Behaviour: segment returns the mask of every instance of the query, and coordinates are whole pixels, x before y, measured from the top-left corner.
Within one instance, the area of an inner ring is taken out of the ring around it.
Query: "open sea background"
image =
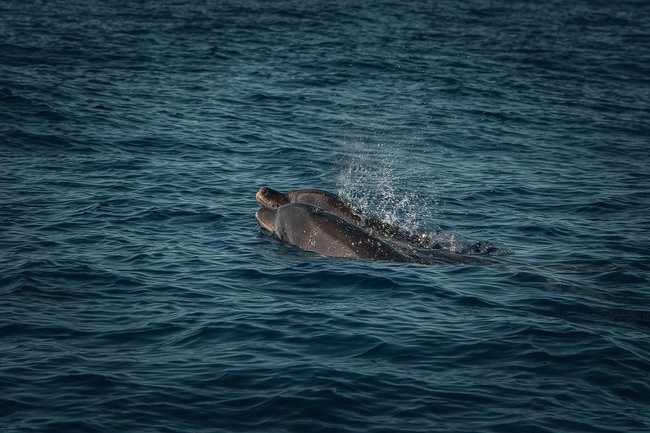
[[[644,0],[596,1],[272,1],[1,1],[0,6],[0,431],[8,432],[646,432],[650,431],[650,3]],[[461,252],[478,242],[506,255],[490,255],[491,264],[435,266],[327,258],[289,248],[261,232],[255,221],[255,193],[261,185],[284,191],[312,186],[337,192],[390,221],[427,232]]]

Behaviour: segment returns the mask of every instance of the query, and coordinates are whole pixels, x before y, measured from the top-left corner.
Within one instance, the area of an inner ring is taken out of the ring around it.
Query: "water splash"
[[[372,124],[370,128],[354,133],[343,141],[345,157],[339,162],[339,174],[337,178],[338,194],[361,208],[363,212],[371,214],[385,222],[413,231],[440,231],[431,221],[431,217],[440,201],[436,198],[440,190],[436,186],[435,179],[429,173],[433,170],[423,162],[425,155],[417,155],[412,146],[406,143],[408,132],[391,130]]]
[[[433,173],[433,163],[426,157],[430,154],[431,146],[427,155],[419,154],[416,147],[412,143],[422,138],[408,130],[391,129],[373,124],[370,128],[358,131],[343,140],[344,156],[338,163],[337,189],[339,195],[359,207],[363,214],[375,217],[386,223],[394,225],[419,238],[418,244],[426,248],[445,250],[454,253],[484,255],[502,255],[510,253],[505,247],[484,241],[472,242],[457,232],[443,231],[434,221],[441,211],[441,204],[438,198],[444,189],[439,186]],[[415,135],[413,142],[405,142]]]

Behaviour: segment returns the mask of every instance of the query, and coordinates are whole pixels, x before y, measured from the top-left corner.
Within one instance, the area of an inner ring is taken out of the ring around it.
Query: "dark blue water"
[[[391,2],[43,1],[0,1],[0,431],[15,432],[648,432],[650,427],[650,6],[646,1],[429,1]],[[509,254],[489,256],[491,264],[434,266],[326,258],[293,249],[262,233],[255,221],[255,192],[264,185],[285,191],[312,186],[337,192],[390,222],[428,232],[457,252],[479,242]]]

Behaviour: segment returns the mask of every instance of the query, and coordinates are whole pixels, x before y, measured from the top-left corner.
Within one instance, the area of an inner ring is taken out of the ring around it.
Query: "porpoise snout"
[[[289,203],[289,198],[284,194],[271,188],[265,187],[261,187],[256,194],[256,200],[263,206],[276,208],[285,204]]]
[[[275,231],[275,227],[277,210],[265,207],[261,207],[256,213],[255,216],[258,223],[262,228],[268,231],[273,232]]]

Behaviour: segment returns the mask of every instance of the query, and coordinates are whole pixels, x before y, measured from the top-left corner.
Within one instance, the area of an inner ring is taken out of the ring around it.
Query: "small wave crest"
[[[424,233],[421,237],[426,241],[425,248],[432,249],[440,249],[460,254],[483,255],[497,256],[510,254],[510,251],[503,245],[484,240],[474,242],[467,239],[463,236],[454,232],[441,232],[437,233]]]

